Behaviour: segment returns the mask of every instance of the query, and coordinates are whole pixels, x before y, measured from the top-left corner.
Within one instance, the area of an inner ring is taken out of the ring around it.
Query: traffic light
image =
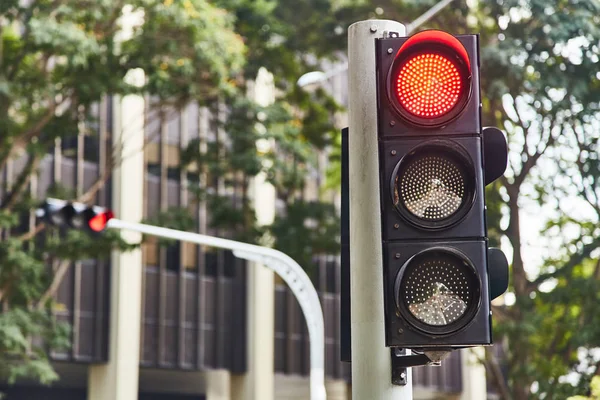
[[[386,332],[386,345],[392,347],[441,350],[491,344],[491,300],[504,292],[507,286],[508,268],[504,254],[496,249],[488,249],[484,192],[485,186],[504,173],[507,159],[506,141],[501,131],[494,128],[482,128],[479,74],[479,44],[477,35],[453,36],[443,31],[422,31],[408,38],[392,34],[376,41],[378,100],[378,125]]]
[[[37,211],[37,215],[45,220],[48,224],[61,227],[66,226],[76,229],[84,230],[93,233],[101,233],[106,227],[108,221],[114,217],[112,211],[103,207],[93,206],[88,206],[84,204],[49,198],[41,206]]]

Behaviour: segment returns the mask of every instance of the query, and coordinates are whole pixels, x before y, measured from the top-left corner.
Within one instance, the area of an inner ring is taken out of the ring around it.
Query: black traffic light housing
[[[378,129],[385,302],[386,346],[427,350],[450,350],[456,348],[491,344],[491,300],[506,291],[508,270],[505,255],[497,249],[488,249],[485,215],[485,186],[503,174],[506,167],[507,147],[503,133],[496,128],[482,129],[479,72],[478,35],[453,36],[439,31],[425,31],[408,38],[392,37],[376,40],[376,53],[378,96]]]
[[[70,202],[63,200],[47,198],[37,211],[37,215],[43,218],[45,222],[51,225],[61,227],[69,227],[74,229],[83,230],[92,234],[98,234],[105,230],[108,221],[114,217],[112,211],[106,208],[97,206],[89,206],[82,203],[74,202]]]
[[[379,136],[422,137],[429,135],[438,135],[441,131],[446,135],[472,135],[481,130],[481,106],[479,72],[479,43],[477,35],[460,35],[455,37],[439,31],[424,31],[410,37],[393,37],[376,40],[377,64],[378,105]],[[436,122],[433,126],[427,123],[425,118],[418,118],[406,119],[406,113],[399,110],[401,106],[392,94],[394,87],[394,73],[404,57],[409,57],[416,53],[425,51],[435,53],[442,47],[447,48],[444,53],[461,53],[455,58],[460,65],[468,62],[469,75],[466,79],[470,89],[457,100],[456,108],[458,112],[442,118],[432,118]],[[451,40],[447,45],[443,42]],[[468,118],[459,118],[466,115]]]

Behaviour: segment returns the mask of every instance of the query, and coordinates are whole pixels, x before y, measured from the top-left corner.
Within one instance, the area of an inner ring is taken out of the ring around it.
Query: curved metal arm
[[[306,273],[297,262],[283,252],[274,249],[216,237],[144,224],[124,221],[115,218],[108,221],[107,228],[122,229],[138,232],[149,235],[156,236],[209,246],[232,250],[236,257],[260,263],[277,273],[288,285],[297,299],[301,308],[307,324],[310,343],[310,386],[311,400],[326,400],[324,361],[324,318],[317,291]]]

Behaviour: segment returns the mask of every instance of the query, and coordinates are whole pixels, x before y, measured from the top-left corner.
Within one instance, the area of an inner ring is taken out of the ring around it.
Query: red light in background
[[[107,222],[115,216],[110,210],[95,215],[88,221],[88,225],[91,230],[95,232],[99,232],[103,231],[106,227]]]
[[[396,93],[400,105],[413,115],[423,118],[436,118],[441,117],[452,110],[457,103],[463,91],[463,82],[457,66],[453,61],[443,55],[434,53],[418,53],[406,61],[398,70],[396,81]]]

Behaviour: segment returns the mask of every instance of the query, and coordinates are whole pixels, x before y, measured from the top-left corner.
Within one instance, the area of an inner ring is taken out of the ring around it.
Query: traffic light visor
[[[433,248],[419,253],[407,261],[398,275],[395,285],[397,307],[404,317],[414,326],[427,333],[436,334],[448,334],[456,331],[468,325],[479,308],[480,283],[474,268],[465,255],[451,248]]]
[[[453,36],[441,31],[424,31],[409,38],[399,49],[391,69],[389,84],[389,95],[396,110],[403,118],[414,125],[427,127],[444,125],[460,114],[467,102],[471,91],[471,70],[468,55],[463,45]]]

